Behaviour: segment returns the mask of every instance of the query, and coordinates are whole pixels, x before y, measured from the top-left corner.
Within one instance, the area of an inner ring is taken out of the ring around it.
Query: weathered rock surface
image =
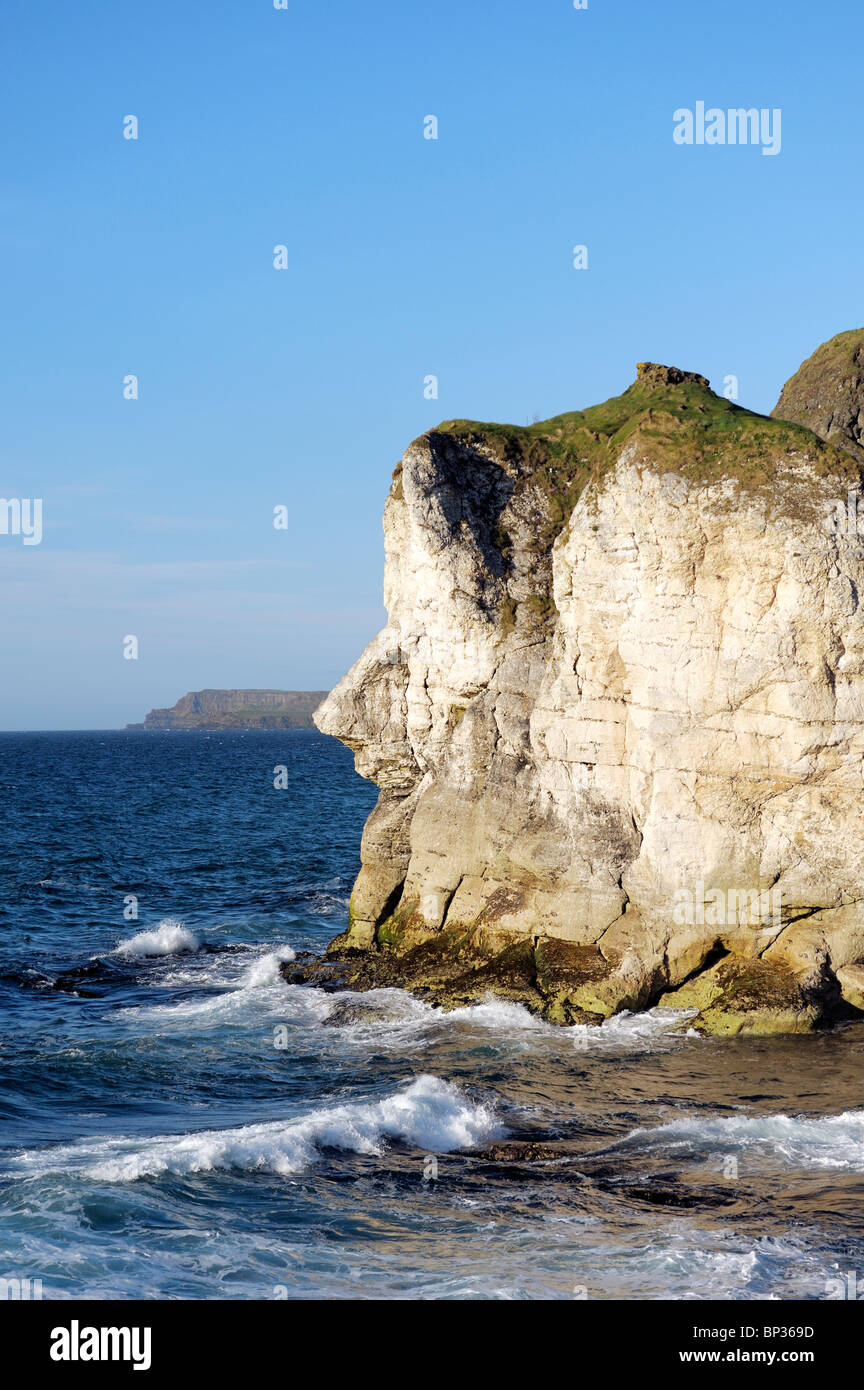
[[[860,480],[856,449],[864,399],[819,418],[847,440],[839,450],[798,425],[752,414],[713,394],[702,376],[644,363],[633,387],[607,404],[523,428],[451,422],[413,442],[396,470],[385,513],[387,625],[318,710],[316,724],[354,749],[358,771],[379,783],[381,798],[365,829],[348,931],[330,945],[329,960],[291,966],[292,978],[337,978],[358,988],[401,983],[449,1006],[495,992],[524,1002],[557,1023],[585,1023],[660,1003],[698,1010],[689,1026],[720,1033],[810,1030],[864,1005],[864,554],[859,537],[830,520]],[[777,411],[794,399],[790,382]]]
[[[849,452],[859,463],[864,463],[864,328],[838,335],[820,346],[785,385],[772,416],[803,424],[824,439]]]

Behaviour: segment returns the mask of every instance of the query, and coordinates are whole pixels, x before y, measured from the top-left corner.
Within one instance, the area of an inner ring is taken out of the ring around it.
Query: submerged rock
[[[378,1023],[393,1022],[393,1012],[384,1007],[353,1001],[339,1001],[322,1021],[322,1025],[331,1027],[368,1026]]]
[[[714,394],[699,375],[647,362],[628,391],[605,404],[523,428],[453,420],[412,443],[395,473],[385,513],[387,625],[315,714],[317,725],[353,748],[358,771],[382,789],[362,839],[362,867],[351,898],[349,930],[330,945],[328,962],[291,967],[296,980],[335,971],[355,989],[402,984],[449,1008],[495,992],[563,1024],[592,1022],[661,1002],[699,1009],[695,1027],[718,1034],[811,1030],[864,1005],[864,546],[850,528],[836,525],[837,508],[859,484],[858,429],[864,402],[861,378],[842,374],[844,409],[806,407],[842,449],[788,419],[757,416]],[[798,399],[790,382],[777,411]]]
[[[556,1161],[560,1159],[574,1157],[568,1150],[560,1146],[554,1146],[538,1141],[498,1141],[481,1150],[478,1156],[482,1159],[499,1163],[531,1163]]]

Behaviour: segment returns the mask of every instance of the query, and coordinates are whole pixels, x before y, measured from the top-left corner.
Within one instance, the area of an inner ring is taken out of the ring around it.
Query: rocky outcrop
[[[806,426],[824,439],[849,452],[860,463],[864,463],[864,328],[838,335],[820,346],[785,385],[772,415]]]
[[[207,689],[188,693],[169,709],[155,709],[148,713],[143,724],[128,724],[127,729],[148,731],[194,729],[214,730],[223,729],[275,729],[314,728],[312,714],[326,696],[327,691],[227,690]]]
[[[466,1002],[493,990],[561,1022],[597,1022],[618,1011],[660,1004],[692,1009],[690,1026],[717,1033],[811,1030],[864,1006],[864,550],[856,533],[835,519],[860,480],[854,446],[860,413],[831,414],[843,449],[784,419],[757,416],[713,394],[703,376],[643,363],[635,383],[612,402],[524,428],[451,421],[412,443],[395,473],[385,513],[387,625],[316,713],[316,724],[354,749],[357,769],[382,789],[364,832],[348,930],[331,945],[328,960],[286,966],[288,978],[408,985],[445,1004]]]

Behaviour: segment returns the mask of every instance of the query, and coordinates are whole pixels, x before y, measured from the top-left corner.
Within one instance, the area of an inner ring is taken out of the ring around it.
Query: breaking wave
[[[198,939],[181,922],[171,918],[164,918],[155,930],[141,932],[130,938],[119,943],[113,954],[136,957],[163,956],[197,951],[201,948]]]
[[[645,1148],[697,1157],[706,1153],[761,1152],[778,1156],[793,1165],[806,1168],[842,1169],[864,1173],[864,1110],[853,1110],[834,1115],[809,1118],[781,1113],[770,1115],[741,1115],[713,1118],[687,1117],[650,1129],[633,1131],[611,1149]]]
[[[505,1133],[491,1104],[473,1102],[455,1085],[429,1075],[421,1075],[405,1088],[379,1100],[320,1107],[296,1119],[248,1125],[233,1129],[200,1131],[193,1134],[96,1140],[23,1153],[12,1161],[10,1175],[40,1177],[57,1173],[75,1173],[92,1180],[121,1183],[166,1174],[189,1175],[229,1169],[292,1175],[311,1167],[328,1148],[373,1156],[382,1154],[389,1140],[436,1152],[468,1149]]]
[[[289,962],[295,960],[295,951],[288,945],[279,948],[260,957],[247,967],[240,981],[240,988],[258,988],[272,984],[281,983],[280,966],[283,962]]]

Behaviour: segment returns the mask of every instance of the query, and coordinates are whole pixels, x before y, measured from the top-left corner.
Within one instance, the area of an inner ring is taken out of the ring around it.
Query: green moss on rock
[[[637,379],[624,393],[583,411],[572,411],[525,427],[460,419],[443,423],[437,430],[486,447],[519,464],[516,492],[528,486],[539,487],[547,502],[547,520],[538,526],[535,543],[538,550],[549,550],[588,482],[610,470],[628,441],[639,442],[655,468],[707,483],[733,476],[746,491],[770,488],[788,463],[790,454],[808,454],[817,474],[842,473],[858,478],[850,458],[799,423],[752,412],[713,392],[704,376],[651,363],[641,363]]]
[[[741,1034],[764,1035],[811,1032],[831,1021],[836,1014],[840,991],[832,977],[797,974],[784,964],[757,958],[749,959],[730,957],[706,973],[713,976],[711,995],[704,995],[699,1013],[689,1026],[700,1032],[720,1036],[729,1036]],[[719,983],[719,992],[712,988]]]

